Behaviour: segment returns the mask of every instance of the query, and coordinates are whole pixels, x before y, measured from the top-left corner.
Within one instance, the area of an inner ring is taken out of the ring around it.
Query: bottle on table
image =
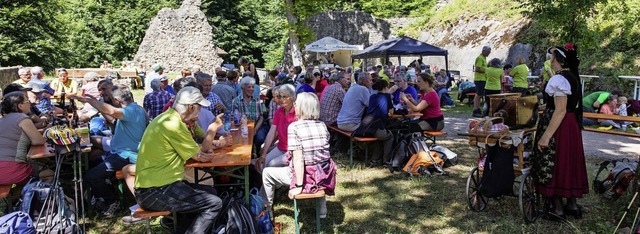
[[[248,121],[246,115],[243,115],[240,122],[241,122],[241,133],[243,138],[248,138]]]

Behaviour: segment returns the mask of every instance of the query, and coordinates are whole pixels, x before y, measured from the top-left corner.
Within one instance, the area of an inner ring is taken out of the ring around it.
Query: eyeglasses
[[[276,97],[280,99],[289,98],[291,98],[291,96],[287,95],[277,95]]]

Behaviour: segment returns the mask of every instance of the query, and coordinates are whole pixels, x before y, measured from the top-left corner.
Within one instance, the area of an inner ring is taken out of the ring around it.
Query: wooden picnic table
[[[197,184],[201,181],[211,179],[216,176],[224,175],[244,180],[242,184],[230,184],[233,185],[244,185],[245,190],[244,193],[245,204],[249,204],[249,167],[251,163],[253,141],[254,133],[254,123],[248,123],[248,133],[247,138],[243,138],[240,128],[234,130],[229,133],[232,137],[232,144],[218,149],[214,149],[214,157],[212,161],[208,162],[201,162],[191,159],[187,160],[185,164],[185,168],[194,168],[195,183]],[[201,178],[198,175],[199,170],[211,174],[209,177]],[[233,173],[238,170],[243,170],[243,175],[240,176]],[[218,170],[214,170],[214,167],[225,167],[223,171]]]

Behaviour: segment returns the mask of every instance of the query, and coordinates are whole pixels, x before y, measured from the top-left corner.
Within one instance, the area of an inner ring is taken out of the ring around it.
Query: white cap
[[[176,95],[175,101],[180,104],[188,105],[191,104],[198,104],[202,106],[209,106],[211,105],[210,101],[206,100],[198,89],[194,87],[189,86],[187,87],[183,87]]]

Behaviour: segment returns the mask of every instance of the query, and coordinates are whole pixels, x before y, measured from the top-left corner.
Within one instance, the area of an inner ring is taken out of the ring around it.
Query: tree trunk
[[[294,7],[294,0],[285,0],[285,6],[286,16],[289,26],[289,46],[291,59],[293,66],[301,66],[303,62],[302,54],[300,50],[299,42],[299,38],[296,33],[296,26],[298,22],[297,16],[295,14],[293,9]]]

